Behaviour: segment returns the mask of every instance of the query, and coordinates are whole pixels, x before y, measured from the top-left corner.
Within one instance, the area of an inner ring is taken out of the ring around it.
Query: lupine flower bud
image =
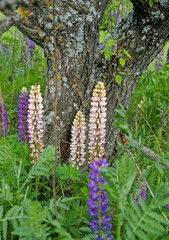
[[[101,185],[107,184],[107,182],[106,182],[101,174],[101,167],[108,167],[108,163],[107,163],[106,159],[94,159],[92,163],[90,164],[91,172],[89,176],[91,180],[89,184],[88,185],[90,189],[90,190],[89,194],[91,198],[89,199],[87,203],[89,207],[90,207],[88,211],[93,219],[92,220],[89,224],[91,229],[97,236],[96,240],[112,240],[113,238],[110,234],[112,226],[109,222],[113,219],[106,214],[109,210],[108,204],[109,200],[106,193],[105,192],[100,186]]]
[[[3,137],[1,136],[6,136],[8,133],[8,122],[7,118],[8,118],[6,106],[2,98],[1,97],[0,95],[0,136]]]
[[[25,140],[29,141],[28,126],[27,118],[28,114],[28,103],[29,95],[27,90],[24,86],[19,97],[18,103],[18,118],[19,116],[18,125],[18,130],[19,134],[18,135],[20,139],[19,141],[21,142],[25,142]]]
[[[32,149],[31,156],[33,159],[32,163],[37,163],[39,155],[42,151],[44,146],[42,141],[43,137],[43,119],[42,121],[43,115],[42,117],[43,112],[42,97],[40,91],[40,87],[39,85],[37,86],[32,86],[32,90],[31,90],[29,95],[28,114],[28,124],[29,140],[30,148]]]
[[[91,162],[93,158],[99,159],[103,156],[105,151],[104,148],[105,141],[106,125],[106,93],[105,88],[103,82],[98,82],[98,83],[95,87],[91,101],[91,105],[89,123],[89,146],[90,160]]]
[[[71,137],[70,153],[71,157],[71,161],[73,165],[73,167],[76,163],[79,167],[80,166],[84,163],[85,159],[84,157],[85,153],[85,144],[84,142],[86,138],[85,133],[86,126],[85,125],[85,120],[84,116],[81,111],[78,111],[73,122]]]

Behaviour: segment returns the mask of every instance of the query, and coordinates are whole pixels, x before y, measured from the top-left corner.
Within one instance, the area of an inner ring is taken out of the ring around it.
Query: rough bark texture
[[[0,11],[2,11],[6,16],[6,18],[0,21],[0,36],[12,26],[17,24],[21,19],[21,16],[17,10],[19,6],[20,7],[27,9],[31,9],[33,6],[33,4],[37,4],[39,0],[0,0]]]
[[[69,151],[69,144],[64,141],[70,141],[71,126],[76,112],[80,109],[85,113],[88,122],[88,114],[90,106],[90,99],[95,82],[102,81],[105,83],[107,91],[107,111],[108,117],[107,126],[106,157],[110,159],[115,152],[120,131],[112,126],[112,116],[114,113],[114,109],[118,107],[120,102],[126,110],[129,102],[134,93],[137,82],[146,69],[148,65],[161,50],[168,40],[169,24],[169,12],[168,1],[161,1],[155,3],[151,9],[146,0],[132,0],[134,8],[127,17],[120,25],[116,33],[121,39],[114,48],[122,48],[128,51],[132,57],[123,68],[118,64],[118,60],[115,53],[109,60],[104,60],[104,54],[99,53],[105,47],[105,43],[99,46],[99,25],[105,10],[108,4],[108,0],[56,0],[55,9],[56,30],[55,35],[57,42],[58,68],[58,114],[57,118],[58,130],[58,138],[61,144],[62,156],[66,156]],[[18,27],[22,32],[34,41],[40,46],[44,48],[48,69],[45,98],[45,145],[53,144],[53,129],[55,81],[54,41],[52,32],[53,26],[52,4],[49,0],[45,1],[43,0],[38,4],[33,6],[28,24],[24,19]],[[121,84],[117,84],[114,79],[117,69],[126,73],[124,80]]]

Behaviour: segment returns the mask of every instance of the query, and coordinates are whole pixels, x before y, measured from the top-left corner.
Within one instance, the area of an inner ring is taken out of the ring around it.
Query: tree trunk
[[[106,155],[107,159],[111,159],[112,154],[116,152],[117,143],[119,135],[119,130],[112,126],[114,110],[119,107],[119,102],[126,109],[131,98],[134,93],[137,82],[146,69],[150,62],[156,57],[168,40],[169,24],[169,6],[163,2],[155,3],[151,9],[146,0],[132,0],[134,8],[127,17],[122,22],[114,35],[118,36],[120,39],[115,46],[115,52],[122,48],[129,52],[133,59],[127,61],[126,65],[122,68],[115,53],[110,59],[105,60],[104,55],[100,53],[106,43],[99,45],[99,26],[105,10],[108,4],[108,0],[90,0],[86,1],[80,0],[56,0],[55,6],[55,12],[56,32],[53,36],[53,8],[51,2],[42,0],[40,4],[34,5],[28,18],[29,22],[24,20],[17,26],[21,31],[39,45],[44,48],[48,69],[45,98],[44,100],[45,108],[45,128],[44,141],[45,145],[53,144],[54,140],[53,122],[54,114],[55,74],[54,43],[54,35],[57,43],[58,67],[58,105],[57,122],[58,138],[61,145],[61,149],[62,157],[67,157],[69,153],[69,147],[71,131],[71,125],[77,111],[81,109],[85,115],[88,123],[88,116],[93,88],[98,81],[103,81],[106,87],[107,93],[107,124]],[[125,77],[121,84],[116,83],[115,78],[117,71],[121,71],[125,72]]]

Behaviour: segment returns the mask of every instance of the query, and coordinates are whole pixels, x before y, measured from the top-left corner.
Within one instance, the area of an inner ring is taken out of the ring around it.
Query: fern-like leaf
[[[164,225],[168,224],[168,223],[161,214],[158,209],[159,205],[161,207],[166,205],[168,202],[168,196],[169,188],[168,184],[166,184],[162,183],[157,189],[155,198],[151,200],[150,204],[146,204],[140,196],[139,198],[139,202],[142,206],[140,208],[132,198],[131,200],[131,204],[132,208],[127,206],[126,211],[126,218],[127,220],[126,229],[127,236],[126,240],[132,240],[136,239],[135,236],[141,240],[148,240],[154,238],[152,237],[157,237],[162,236],[162,235],[165,231]]]

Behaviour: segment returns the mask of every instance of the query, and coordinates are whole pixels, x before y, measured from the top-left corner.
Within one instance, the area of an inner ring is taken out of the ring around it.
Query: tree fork
[[[105,10],[108,4],[108,0],[89,0],[85,2],[77,0],[69,1],[61,0],[55,2],[55,26],[56,32],[55,36],[58,59],[58,93],[57,130],[58,142],[63,143],[61,146],[62,157],[67,157],[69,152],[69,144],[65,143],[70,141],[71,124],[77,111],[80,110],[88,117],[90,105],[90,100],[94,85],[99,81],[103,81],[106,87],[107,95],[107,114],[108,118],[107,125],[106,158],[110,159],[117,149],[117,143],[119,136],[119,130],[112,126],[114,110],[119,107],[119,101],[126,110],[130,100],[134,93],[137,83],[141,76],[146,70],[150,62],[156,57],[168,40],[169,24],[169,12],[168,1],[155,3],[151,9],[146,0],[132,0],[134,7],[127,17],[122,22],[114,34],[121,38],[120,42],[120,46],[127,51],[133,58],[127,61],[124,67],[119,66],[119,71],[125,72],[125,77],[121,84],[117,84],[114,79],[115,78],[116,56],[114,55],[109,59],[105,60],[104,55],[99,52],[105,47],[105,43],[99,45],[99,26]],[[43,0],[32,7],[30,16],[28,17],[29,23],[23,18],[22,22],[17,25],[20,30],[39,45],[44,48],[48,69],[45,97],[45,133],[44,135],[45,145],[54,144],[54,135],[53,131],[55,84],[53,80],[55,72],[55,63],[53,54],[54,48],[54,38],[51,33],[53,22],[52,7],[49,1]],[[83,98],[79,98],[79,92],[82,94]]]

